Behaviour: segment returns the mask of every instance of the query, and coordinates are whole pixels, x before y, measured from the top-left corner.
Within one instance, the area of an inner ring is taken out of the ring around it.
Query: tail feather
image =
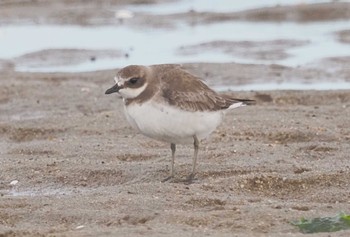
[[[238,103],[234,103],[229,106],[228,109],[232,109],[244,106],[245,106],[247,105],[243,104],[243,102],[236,102]]]
[[[231,100],[235,102],[233,103],[238,102],[242,102],[242,104],[247,105],[252,105],[256,104],[256,101],[255,100],[245,99],[240,99],[232,98]]]
[[[254,105],[255,104],[255,100],[245,99],[229,98],[231,97],[227,98],[226,99],[226,103],[227,103],[230,105],[226,108],[231,109],[232,109],[244,106],[250,105]]]

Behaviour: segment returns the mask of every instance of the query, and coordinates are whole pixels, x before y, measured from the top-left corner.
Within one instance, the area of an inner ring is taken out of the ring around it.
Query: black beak
[[[122,88],[122,86],[118,86],[118,84],[115,84],[114,86],[106,90],[105,94],[109,94],[117,92]]]

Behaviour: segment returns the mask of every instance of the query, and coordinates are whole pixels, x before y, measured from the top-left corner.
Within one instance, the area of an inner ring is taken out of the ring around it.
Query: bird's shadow
[[[161,181],[163,183],[182,183],[186,185],[189,185],[195,183],[198,179],[193,176],[195,175],[190,175],[184,178],[176,178],[172,176],[170,176],[166,178]]]

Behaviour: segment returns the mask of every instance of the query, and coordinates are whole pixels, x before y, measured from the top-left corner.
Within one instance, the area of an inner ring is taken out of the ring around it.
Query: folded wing
[[[252,100],[237,99],[224,95],[220,95],[208,87],[203,81],[189,73],[185,71],[180,68],[175,68],[162,76],[161,80],[162,90],[161,89],[162,96],[166,102],[183,110],[190,111],[214,111],[228,109],[232,105],[240,102],[239,106],[252,103]]]

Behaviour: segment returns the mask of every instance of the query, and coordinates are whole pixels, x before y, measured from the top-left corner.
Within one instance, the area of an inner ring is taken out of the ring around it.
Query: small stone
[[[115,18],[119,19],[117,20],[122,20],[129,19],[134,17],[134,13],[131,11],[124,9],[122,9],[115,12]]]
[[[85,92],[90,92],[90,88],[84,87],[80,89],[82,90],[80,91]]]
[[[16,180],[14,180],[10,182],[10,185],[14,186],[20,181]]]

